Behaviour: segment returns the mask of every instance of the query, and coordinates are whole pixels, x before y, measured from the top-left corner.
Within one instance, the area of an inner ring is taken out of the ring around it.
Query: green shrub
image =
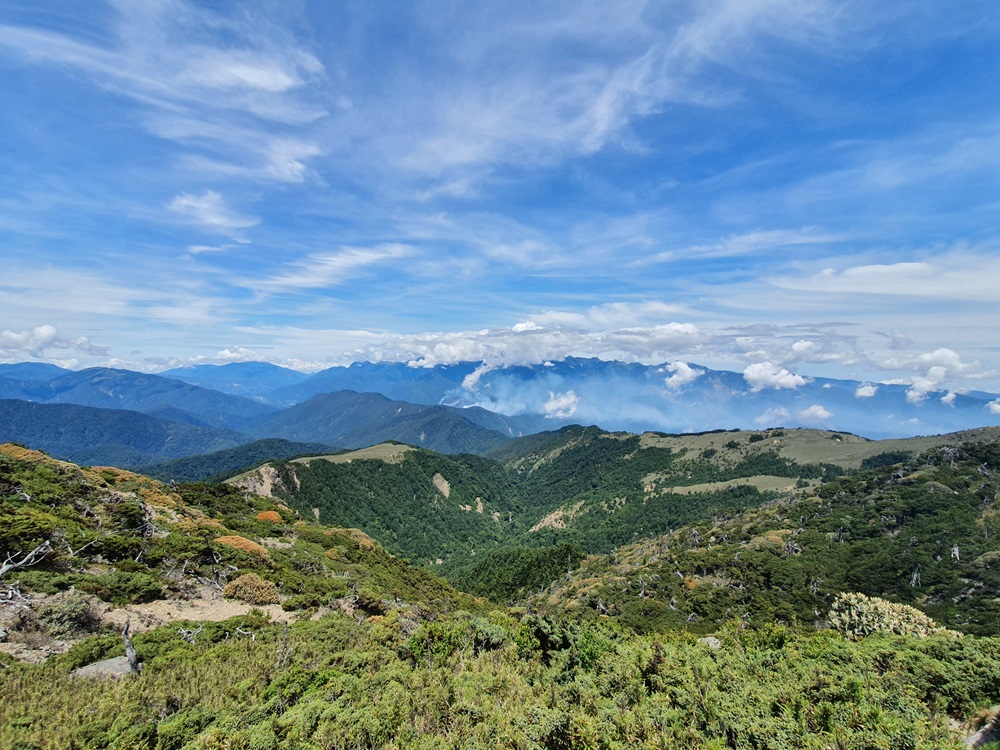
[[[84,632],[92,632],[98,629],[100,625],[100,617],[93,608],[89,598],[81,593],[73,591],[64,596],[52,600],[38,607],[38,619],[43,628],[50,634],[57,637],[67,636]]]

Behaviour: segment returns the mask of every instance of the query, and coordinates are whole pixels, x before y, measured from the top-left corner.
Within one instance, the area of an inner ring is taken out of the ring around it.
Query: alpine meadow
[[[0,750],[677,750],[1000,750],[1000,160],[1000,13],[990,0],[707,0],[330,3],[325,0],[7,0],[0,12]]]

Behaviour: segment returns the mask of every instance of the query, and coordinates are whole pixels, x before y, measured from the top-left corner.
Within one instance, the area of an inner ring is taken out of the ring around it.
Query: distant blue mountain
[[[11,364],[0,364],[0,378],[7,378],[15,380],[32,381],[49,381],[61,375],[73,372],[49,363],[29,362]]]
[[[429,368],[413,367],[401,362],[358,362],[345,367],[334,367],[318,372],[299,383],[277,389],[269,395],[269,399],[276,403],[290,404],[299,403],[319,394],[345,390],[379,393],[391,399],[417,404],[433,405],[440,404],[447,393],[462,385],[463,380],[477,369],[480,363],[461,363],[453,365],[441,365]]]
[[[937,434],[1000,423],[996,394],[975,391],[957,395],[938,390],[917,395],[905,385],[889,385],[776,373],[748,380],[742,373],[711,369],[694,363],[649,365],[580,358],[570,358],[545,364],[490,367],[474,362],[423,368],[396,362],[360,363],[327,369],[310,376],[266,363],[239,363],[168,371],[188,380],[99,368],[77,372],[56,371],[34,363],[0,366],[0,398],[130,409],[198,426],[219,427],[269,437],[328,442],[331,436],[300,432],[291,422],[308,418],[309,408],[285,414],[282,410],[323,394],[350,391],[381,394],[387,399],[413,405],[458,407],[465,421],[508,437],[553,429],[572,423],[598,426],[608,430],[679,432],[782,426],[839,430],[874,438]],[[282,431],[268,434],[259,428],[273,414]],[[364,423],[363,411],[351,406],[353,416]],[[368,405],[378,413],[382,409],[372,400]],[[333,401],[323,406],[328,415]]]
[[[47,381],[0,381],[0,398],[11,398],[51,404],[60,403],[111,409],[121,409],[160,416],[186,423],[238,431],[247,423],[275,410],[269,405],[156,375],[109,368],[90,368],[76,372],[69,372]]]
[[[278,389],[291,387],[309,378],[308,374],[264,362],[242,362],[223,365],[202,365],[173,369],[160,373],[160,376],[171,378],[206,388],[210,388],[227,394],[253,398],[258,400],[267,399],[271,393]]]
[[[326,394],[318,394],[307,401],[263,418],[249,428],[250,433],[259,437],[277,437],[292,441],[324,443],[342,448],[359,448],[390,440],[407,443],[444,453],[481,453],[496,448],[520,433],[516,427],[517,420],[476,409],[460,409],[446,406],[414,404],[387,398],[380,394],[344,390]]]
[[[97,408],[72,404],[43,404],[24,401],[0,399],[0,442],[17,442],[59,458],[87,465],[107,465],[128,466],[156,463],[185,456],[233,448],[249,441],[248,437],[231,431],[170,421],[127,410]]]

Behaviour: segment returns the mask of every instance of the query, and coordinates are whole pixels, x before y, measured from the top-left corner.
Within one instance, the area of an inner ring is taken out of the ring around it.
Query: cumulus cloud
[[[874,397],[878,390],[877,386],[870,384],[862,384],[857,387],[854,394],[856,398],[861,399]]]
[[[0,331],[0,356],[7,358],[21,357],[28,355],[38,358],[53,350],[72,350],[92,355],[105,356],[109,353],[109,348],[94,345],[87,337],[68,338],[60,336],[58,330],[52,325],[45,324],[17,332],[8,330]]]
[[[546,418],[568,418],[573,416],[576,412],[581,400],[573,390],[569,390],[563,393],[550,392],[549,400],[543,406]]]
[[[829,419],[834,414],[819,404],[814,404],[803,410],[799,411],[799,418],[806,422],[823,421]]]
[[[754,393],[766,388],[783,389],[795,389],[807,384],[807,379],[797,374],[794,374],[769,362],[762,362],[749,365],[743,372],[744,379]]]
[[[688,364],[682,361],[676,361],[667,365],[666,370],[674,374],[666,378],[664,382],[667,387],[674,390],[678,389],[692,382],[705,373],[704,370],[693,368]]]
[[[457,332],[440,332],[388,337],[360,354],[365,357],[378,357],[387,348],[400,353],[400,357],[411,361],[413,366],[427,367],[458,362],[487,362],[496,365],[540,364],[548,360],[561,360],[567,357],[592,357],[636,362],[658,363],[684,352],[696,352],[706,339],[696,325],[675,322],[655,325],[599,330],[593,330],[565,323],[548,322],[547,326],[518,324],[513,327]],[[402,352],[410,352],[410,357],[403,357]]]
[[[520,323],[514,325],[511,330],[516,333],[530,331],[540,330],[540,326],[532,321],[528,321]]]
[[[215,356],[215,361],[223,363],[250,362],[260,361],[263,359],[260,354],[248,348],[241,346],[233,346],[218,351]]]
[[[776,407],[768,409],[754,420],[755,424],[762,427],[771,426],[779,426],[787,423],[791,416],[790,412],[786,409],[782,407]]]
[[[953,391],[949,391],[946,395],[940,398],[941,403],[946,405],[953,406],[956,399],[957,394]]]
[[[1000,397],[988,403],[987,406],[990,412],[996,415],[1000,415]]]
[[[950,348],[943,347],[932,351],[901,357],[892,357],[879,363],[884,369],[908,369],[917,373],[909,379],[910,388],[906,392],[906,400],[913,405],[922,403],[930,393],[944,389],[952,381],[967,379],[975,380],[996,376],[996,371],[986,370],[979,361],[965,362],[959,354]]]

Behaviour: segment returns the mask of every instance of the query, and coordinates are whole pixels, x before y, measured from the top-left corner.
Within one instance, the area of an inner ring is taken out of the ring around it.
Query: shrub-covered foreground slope
[[[733,618],[715,627],[717,640],[700,642],[683,630],[640,636],[611,617],[563,619],[557,611],[494,608],[387,554],[360,532],[306,524],[283,504],[226,486],[186,485],[175,491],[145,477],[113,469],[83,469],[16,446],[0,446],[0,560],[7,560],[0,584],[10,594],[1,605],[13,641],[93,634],[42,664],[22,664],[0,655],[0,750],[35,748],[245,749],[384,748],[826,748],[830,747],[955,748],[971,722],[1000,698],[1000,640],[943,633],[922,638],[861,628],[847,615],[843,634]],[[276,600],[304,617],[289,627],[268,622],[274,607],[220,622],[177,622],[134,635],[142,672],[102,681],[70,674],[77,667],[124,652],[120,635],[101,629],[95,597],[121,604],[161,597],[180,599],[224,584],[228,594],[263,603]],[[10,567],[38,548],[44,552],[37,564]],[[981,456],[944,456],[958,467]],[[944,464],[921,464],[913,472],[944,469]]]
[[[148,657],[142,674],[103,684],[66,675],[86,655],[84,646],[41,667],[14,666],[0,674],[0,687],[9,697],[0,704],[0,748],[241,748],[257,750],[339,748],[817,748],[958,748],[963,729],[959,723],[996,698],[1000,671],[1000,645],[994,639],[874,636],[856,643],[834,632],[803,634],[773,626],[758,630],[729,628],[714,649],[681,635],[632,637],[601,627],[561,628],[546,620],[497,614],[484,618],[455,613],[417,625],[392,613],[358,622],[341,614],[293,626],[288,634],[250,618],[207,628],[192,645],[166,629],[135,637],[137,649]],[[248,635],[232,637],[237,626]],[[88,647],[96,654],[104,642]]]
[[[40,597],[56,597],[51,606],[59,610],[71,589],[78,598],[62,615],[75,607],[83,621],[94,624],[79,601],[88,597],[121,606],[164,599],[179,600],[202,598],[213,591],[255,604],[278,604],[287,611],[333,606],[379,613],[389,606],[386,602],[421,601],[424,607],[446,609],[457,606],[475,609],[480,605],[432,574],[393,557],[360,531],[325,527],[303,521],[285,505],[223,485],[188,484],[175,489],[137,474],[111,468],[85,469],[9,443],[0,447],[0,562],[0,591],[5,591],[2,626],[9,631],[59,632],[59,627],[47,627],[46,614],[29,605]],[[235,583],[248,574],[260,580],[258,596],[245,596]]]

